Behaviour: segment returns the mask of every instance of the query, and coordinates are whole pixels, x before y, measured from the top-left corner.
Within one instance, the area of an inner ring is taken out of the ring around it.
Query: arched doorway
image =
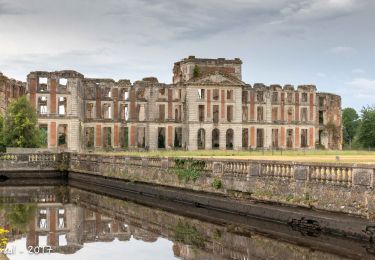
[[[219,149],[220,145],[220,133],[219,129],[215,128],[214,130],[213,128],[212,135],[212,149]]]
[[[230,149],[229,150],[233,149],[233,141],[234,133],[233,129],[228,129],[226,132],[226,149]]]
[[[198,149],[205,149],[205,130],[202,128],[201,127],[198,131],[197,136],[198,134],[197,139],[197,143]]]

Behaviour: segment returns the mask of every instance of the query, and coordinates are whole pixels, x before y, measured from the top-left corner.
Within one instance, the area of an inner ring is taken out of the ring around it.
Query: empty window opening
[[[112,131],[111,127],[103,127],[103,146],[104,148],[108,148],[112,146]]]
[[[129,113],[128,104],[122,104],[120,107],[120,115],[121,119],[127,121],[129,118]]]
[[[159,91],[159,95],[161,96],[165,96],[166,93],[165,88],[160,88]]]
[[[205,89],[198,89],[198,98],[201,99],[205,99]]]
[[[212,134],[212,148],[214,149],[218,149],[220,146],[220,133],[219,129],[215,129],[217,128],[213,129]]]
[[[213,105],[213,123],[216,124],[219,122],[219,105]]]
[[[306,122],[307,120],[307,108],[302,108],[301,111],[301,120],[302,122]]]
[[[244,148],[248,148],[249,144],[248,141],[249,143],[249,131],[246,127],[245,129],[242,129],[242,147]]]
[[[233,107],[234,106],[230,105],[228,106],[227,107],[227,120],[228,122],[232,122],[233,120],[233,115],[234,117],[233,112]]]
[[[214,89],[213,92],[213,100],[217,101],[218,99],[219,101],[219,89]]]
[[[177,105],[175,108],[175,121],[181,121],[182,119],[182,112],[181,114],[182,107],[181,105]]]
[[[177,127],[175,128],[174,141],[174,147],[177,148],[181,148],[182,146],[182,129],[181,127]]]
[[[86,118],[89,119],[93,119],[94,117],[94,104],[92,103],[87,103],[86,106]]]
[[[145,127],[138,127],[137,130],[137,147],[140,148],[144,148],[145,146]]]
[[[278,139],[279,141],[279,130],[277,129],[272,129],[272,147],[274,148],[278,148],[279,146]]]
[[[243,103],[247,103],[248,101],[248,91],[243,91],[242,94],[242,101]]]
[[[272,110],[272,121],[277,121],[278,119],[278,108],[277,107],[273,107]]]
[[[323,130],[319,130],[318,143],[320,145],[322,145],[323,137]]]
[[[278,102],[278,92],[273,92],[272,95],[272,102]]]
[[[323,107],[325,102],[325,98],[323,97],[319,97],[319,106],[322,107]]]
[[[66,86],[67,84],[67,79],[65,78],[60,78],[59,81],[59,85]]]
[[[58,114],[60,115],[64,115],[66,114],[67,102],[67,98],[65,97],[59,97],[58,100]]]
[[[59,209],[58,212],[58,228],[61,229],[65,228],[66,226],[65,222],[66,224],[65,210],[63,209]]]
[[[48,113],[47,98],[46,96],[42,96],[38,98],[38,106],[39,114],[44,115]]]
[[[160,121],[164,121],[165,119],[165,106],[166,105],[163,104],[159,105],[159,119]]]
[[[202,128],[198,130],[197,137],[198,137],[197,139],[197,143],[198,149],[205,149],[205,130]]]
[[[112,117],[111,104],[107,103],[105,103],[104,105],[103,103],[102,110],[102,115],[104,119],[111,119]]]
[[[142,105],[137,105],[137,109],[138,119],[140,121],[144,121],[146,119],[145,114],[145,107],[142,103]]]
[[[287,111],[287,116],[289,124],[291,121],[292,123],[293,117],[293,111],[294,113],[293,108],[289,107]]]
[[[230,149],[229,150],[233,149],[234,145],[233,143],[234,137],[234,133],[233,129],[228,129],[226,132],[226,149]]]
[[[306,129],[301,129],[301,147],[304,148],[308,146],[308,132],[307,134],[308,130]]]
[[[319,111],[319,124],[324,124],[324,115],[323,111]]]
[[[288,103],[292,103],[293,101],[293,97],[292,93],[288,92],[290,93],[287,93],[287,101]]]
[[[248,110],[247,106],[243,106],[242,109],[242,119],[243,121],[247,121],[248,119]]]
[[[198,110],[199,116],[199,122],[204,122],[205,118],[205,106],[203,105],[199,105],[198,108],[199,112]]]
[[[308,100],[308,94],[306,93],[302,93],[302,102],[307,102]]]
[[[293,148],[293,129],[288,129],[287,132],[287,148]]]
[[[122,88],[120,92],[120,99],[123,100],[128,100],[129,98],[129,93],[128,89],[124,88]]]
[[[258,106],[257,109],[257,119],[258,121],[262,121],[264,120],[263,113],[263,108],[262,106]]]
[[[233,90],[227,90],[227,100],[233,100]]]
[[[104,93],[104,98],[111,98],[111,88],[107,87],[105,89],[104,87],[104,92],[103,95]]]
[[[48,80],[47,77],[39,77],[39,84],[47,84]]]
[[[264,95],[263,91],[257,91],[257,101],[259,102],[263,102],[264,100]]]
[[[66,124],[62,124],[58,126],[58,146],[62,147],[66,147],[67,145],[67,126]]]
[[[128,127],[121,127],[120,130],[120,146],[123,148],[128,148],[129,138],[129,132]]]
[[[47,229],[48,225],[47,218],[47,210],[45,209],[41,209],[39,210],[38,219],[38,228],[43,229]]]
[[[40,136],[41,146],[43,147],[47,147],[48,145],[48,125],[44,124],[40,125],[39,126]]]
[[[257,147],[259,148],[263,148],[264,146],[264,129],[257,129]]]
[[[162,148],[161,149],[165,148],[165,142],[166,132],[165,127],[159,127],[158,130],[158,148]]]
[[[85,127],[85,144],[86,148],[93,148],[94,146],[94,127]]]

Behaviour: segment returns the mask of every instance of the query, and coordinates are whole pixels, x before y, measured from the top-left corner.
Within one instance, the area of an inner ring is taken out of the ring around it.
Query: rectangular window
[[[232,122],[233,120],[233,107],[234,106],[231,105],[227,106],[227,120],[228,122]]]
[[[277,121],[278,119],[278,108],[277,107],[273,107],[272,110],[272,121]]]
[[[264,98],[263,91],[257,91],[257,101],[259,102],[263,102],[264,100]]]
[[[227,100],[232,100],[233,98],[233,90],[227,90]]]
[[[166,105],[163,104],[159,105],[159,119],[160,121],[164,121],[165,119],[165,106]]]
[[[278,131],[279,133],[278,129],[272,129],[272,147],[274,148],[278,148]]]
[[[198,89],[198,98],[201,99],[205,99],[205,89]]]
[[[257,109],[257,119],[258,121],[262,121],[264,120],[263,113],[263,108],[262,106],[258,106]]]
[[[247,103],[248,101],[248,91],[243,91],[242,94],[242,101],[243,103]]]
[[[199,111],[199,122],[204,122],[205,118],[205,108],[204,110],[205,106],[203,105],[199,105],[198,109]]]
[[[219,89],[214,89],[213,92],[213,100],[217,100],[215,101],[219,100]]]
[[[128,148],[129,136],[129,132],[128,127],[121,127],[120,130],[120,143],[122,148]]]
[[[242,109],[242,120],[244,121],[248,121],[248,110],[247,106],[243,106]]]
[[[217,124],[219,121],[219,105],[213,105],[213,123]]]
[[[303,122],[307,122],[307,108],[301,108],[301,121]]]
[[[319,111],[319,124],[324,124],[324,116],[323,111]]]
[[[319,106],[322,107],[323,107],[325,102],[325,98],[323,97],[319,97]]]
[[[293,101],[293,96],[291,92],[287,93],[287,101],[288,103],[292,103]]]
[[[137,130],[137,147],[140,148],[144,148],[145,146],[145,127],[138,127]]]
[[[308,135],[307,133],[307,129],[301,129],[301,147],[305,148],[306,146],[307,148],[307,139]]]
[[[272,95],[272,102],[278,102],[278,92],[273,92]]]
[[[264,129],[257,129],[257,146],[258,148],[262,148],[264,145]]]
[[[306,93],[302,93],[302,102],[307,102],[308,100],[308,94]]]

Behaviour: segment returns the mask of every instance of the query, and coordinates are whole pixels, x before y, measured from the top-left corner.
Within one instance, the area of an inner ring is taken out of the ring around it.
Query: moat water
[[[200,209],[189,209],[182,205],[170,206],[171,210],[160,209],[158,203],[143,203],[137,203],[124,199],[120,199],[97,193],[93,190],[57,184],[29,185],[18,184],[5,186],[0,184],[0,228],[10,231],[0,236],[9,240],[2,259],[89,259],[254,259],[340,259],[345,258],[360,259],[373,257],[374,248],[370,243],[354,241],[338,238],[330,238],[316,232],[306,232],[282,225],[242,216],[237,216]]]

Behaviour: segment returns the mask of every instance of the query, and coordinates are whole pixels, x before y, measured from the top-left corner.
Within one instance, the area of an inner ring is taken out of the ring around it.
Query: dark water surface
[[[285,225],[192,207],[187,205],[169,204],[145,199],[145,203],[136,203],[129,200],[116,198],[95,192],[95,188],[85,189],[63,185],[45,183],[41,186],[20,185],[0,186],[0,227],[10,231],[7,235],[9,242],[5,259],[94,259],[244,259],[333,259],[352,258],[356,259],[373,258],[375,250],[369,242],[326,236],[317,232],[309,232],[302,230],[297,230]]]

